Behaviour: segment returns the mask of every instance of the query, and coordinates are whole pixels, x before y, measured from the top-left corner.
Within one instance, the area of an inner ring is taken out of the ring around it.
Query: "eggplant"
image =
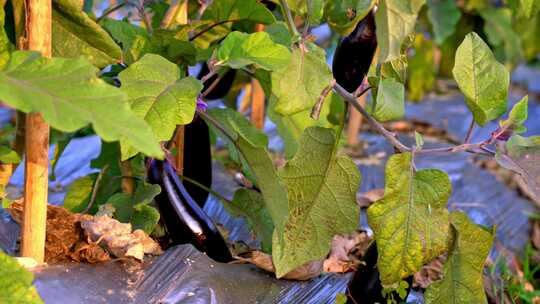
[[[376,265],[377,264],[378,254],[377,248],[374,241],[369,247],[361,260],[365,263],[360,264],[353,277],[348,285],[347,300],[346,304],[355,304],[359,303],[366,304],[385,303],[387,302],[386,298],[382,295],[383,288],[379,276],[379,272]],[[408,282],[409,286],[406,293],[409,294],[412,284],[413,277],[411,275],[404,280]],[[399,295],[395,292],[393,292],[393,299],[400,299]]]
[[[265,5],[268,10],[272,11],[276,9],[277,5],[277,4],[271,1],[267,0],[261,0],[260,3]]]
[[[185,126],[184,141],[184,150],[183,175],[203,185],[207,188],[210,188],[212,183],[212,167],[211,146],[209,129],[205,121],[196,115],[193,122]],[[198,205],[203,208],[208,198],[209,194],[206,190],[186,180],[185,185],[186,190]]]
[[[218,262],[229,262],[233,260],[232,256],[223,237],[211,219],[195,201],[191,197],[177,175],[176,171],[170,163],[166,160],[162,161],[161,160],[151,159],[147,173],[148,182],[160,185],[161,189],[161,193],[156,196],[155,200],[161,216],[161,220],[172,245],[189,243],[193,245],[200,251],[206,253],[209,257]]]
[[[377,47],[376,28],[373,10],[368,13],[366,17],[359,22],[351,33],[340,42],[336,49],[333,60],[332,69],[333,75],[337,83],[351,93],[359,87],[368,71]]]
[[[219,81],[210,91],[205,97],[205,98],[209,100],[218,99],[224,98],[231,88],[233,84],[236,74],[236,69],[229,69],[223,75]],[[206,91],[214,82],[218,77],[217,73],[211,77],[204,82],[204,86],[202,92],[206,92]],[[204,63],[197,77],[199,80],[209,73],[209,67]]]

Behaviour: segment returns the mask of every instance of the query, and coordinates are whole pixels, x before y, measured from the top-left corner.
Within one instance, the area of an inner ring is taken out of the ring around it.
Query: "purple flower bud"
[[[202,95],[199,95],[197,99],[196,108],[199,111],[206,111],[208,106],[206,102],[202,99]]]

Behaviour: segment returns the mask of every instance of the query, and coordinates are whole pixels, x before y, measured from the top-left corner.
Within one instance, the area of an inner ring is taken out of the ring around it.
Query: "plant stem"
[[[383,125],[378,122],[358,103],[357,98],[348,92],[342,87],[339,84],[335,83],[333,87],[336,92],[341,96],[349,103],[353,105],[362,115],[370,125],[372,127],[379,133],[384,137],[396,148],[401,152],[408,152],[412,150],[397,139],[395,134],[385,129]]]
[[[289,30],[293,36],[293,37],[297,37],[301,35],[299,33],[294,22],[290,8],[289,8],[286,0],[280,0],[280,4],[288,26]]]
[[[468,144],[470,141],[472,136],[472,132],[474,128],[475,124],[474,117],[473,117],[470,125],[466,134],[466,136],[464,140],[464,144]]]
[[[99,173],[94,184],[92,191],[90,200],[88,204],[85,209],[81,212],[83,214],[88,213],[92,207],[96,199],[101,180],[103,176],[107,170],[109,166],[107,163],[102,169]]]
[[[219,25],[225,24],[226,23],[238,21],[233,19],[234,20],[226,20],[215,23],[202,30],[196,34],[194,34],[190,39],[189,37],[189,41],[193,41],[193,40],[207,32],[213,28]]]
[[[98,23],[104,18],[118,10],[125,6],[127,4],[128,4],[125,0],[124,2],[111,6],[104,10],[103,14],[98,18],[97,19],[97,23]]]
[[[203,185],[195,180],[185,176],[180,176],[181,180],[184,180],[208,192],[220,200],[228,204],[232,204],[232,202],[217,192]]]

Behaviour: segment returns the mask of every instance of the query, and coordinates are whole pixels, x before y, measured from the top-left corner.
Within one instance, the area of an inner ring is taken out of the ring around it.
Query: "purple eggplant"
[[[211,219],[195,201],[191,197],[177,175],[176,171],[170,163],[166,160],[163,161],[154,159],[150,161],[147,173],[148,182],[160,185],[161,189],[161,193],[155,197],[155,201],[159,210],[162,222],[172,245],[189,243],[193,245],[200,251],[206,253],[209,257],[218,262],[229,262],[233,260],[232,256],[223,237]]]
[[[203,185],[207,188],[210,188],[212,183],[212,167],[211,144],[210,140],[209,129],[204,120],[196,116],[191,124],[185,125],[184,146],[184,162],[183,175],[188,178],[197,182]],[[207,191],[197,185],[186,181],[185,187],[192,198],[202,209],[209,195]]]
[[[236,74],[236,69],[230,69],[226,71],[218,82],[210,91],[204,98],[210,100],[216,99],[220,99],[226,96],[233,84]],[[206,91],[214,82],[218,77],[217,73],[211,77],[204,82],[204,87],[202,92],[206,92]],[[197,79],[201,79],[209,73],[209,67],[204,63],[198,75]]]
[[[378,257],[378,252],[375,242],[370,245],[362,259],[363,263],[359,265],[351,281],[349,282],[347,296],[347,304],[363,303],[366,304],[385,303],[387,302],[386,298],[382,295],[383,288],[379,276],[379,272],[376,265]],[[407,293],[409,293],[413,277],[411,276],[405,279],[408,282],[409,286]],[[393,296],[395,300],[400,298],[397,292],[394,292]]]
[[[337,83],[351,93],[359,87],[368,71],[377,47],[376,27],[375,25],[374,12],[370,11],[366,17],[359,22],[354,30],[346,37],[341,41],[336,49],[333,60],[332,69],[333,75]]]

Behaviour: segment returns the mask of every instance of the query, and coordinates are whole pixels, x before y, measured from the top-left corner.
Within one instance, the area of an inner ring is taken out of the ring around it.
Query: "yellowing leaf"
[[[450,250],[448,259],[444,266],[444,272],[442,281],[436,282],[429,286],[425,294],[425,298],[426,304],[475,303],[487,303],[484,288],[482,275],[484,264],[492,245],[494,237],[495,231],[490,231],[471,222],[465,213],[455,211],[451,213],[450,216],[452,225]]]
[[[348,156],[336,156],[336,138],[333,130],[319,127],[310,127],[305,130],[300,140],[300,146],[296,154],[279,173],[286,186],[289,199],[289,216],[284,228],[284,235],[274,234],[272,252],[277,278],[281,277],[290,271],[308,262],[324,258],[329,252],[333,236],[337,234],[349,233],[357,227],[359,215],[359,210],[356,200],[356,195],[360,182],[360,174],[354,162]]]
[[[444,252],[446,248],[446,239],[449,227],[448,216],[446,205],[451,192],[451,183],[446,173],[436,169],[428,169],[415,172],[411,164],[412,156],[409,152],[393,155],[387,162],[385,172],[385,196],[368,208],[368,216],[369,224],[373,229],[376,242],[379,249],[378,266],[382,283],[387,286],[400,282],[402,278],[417,272],[422,266]]]

